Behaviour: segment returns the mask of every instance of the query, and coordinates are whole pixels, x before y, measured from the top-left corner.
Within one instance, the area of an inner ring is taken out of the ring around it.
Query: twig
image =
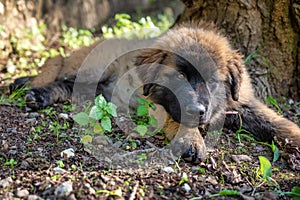
[[[129,200],[134,200],[137,192],[137,190],[139,186],[139,181],[137,181],[135,185],[131,194],[130,195]]]

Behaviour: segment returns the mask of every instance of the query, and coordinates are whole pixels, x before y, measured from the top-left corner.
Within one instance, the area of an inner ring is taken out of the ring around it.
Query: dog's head
[[[139,73],[141,78],[145,84],[143,90],[145,96],[149,96],[155,103],[161,104],[172,117],[176,121],[190,127],[193,127],[210,123],[225,112],[226,107],[229,100],[237,101],[239,96],[240,78],[241,76],[236,64],[240,64],[241,61],[235,62],[232,60],[224,63],[229,66],[219,66],[220,62],[215,61],[220,57],[212,58],[210,53],[202,46],[193,40],[187,45],[178,43],[177,48],[167,50],[169,47],[148,49],[143,51],[137,59],[136,63],[139,67]]]

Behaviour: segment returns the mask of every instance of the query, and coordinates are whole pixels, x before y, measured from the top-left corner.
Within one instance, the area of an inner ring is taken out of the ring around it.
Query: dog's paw
[[[199,132],[197,133],[191,134],[187,134],[183,136],[179,137],[174,136],[176,137],[171,141],[171,147],[172,153],[177,157],[181,156],[180,157],[189,162],[196,163],[198,163],[205,160],[206,158],[206,147],[203,139]]]
[[[49,104],[50,106],[50,97],[46,90],[45,90],[42,88],[35,88],[31,89],[26,92],[25,99],[26,105],[32,109],[39,109],[47,107]]]
[[[34,78],[32,77],[22,77],[18,78],[14,81],[15,82],[9,85],[10,92],[11,94],[14,90],[21,89],[23,87]]]

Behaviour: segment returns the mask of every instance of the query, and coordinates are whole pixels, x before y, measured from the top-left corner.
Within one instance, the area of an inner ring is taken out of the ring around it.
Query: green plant
[[[290,192],[285,192],[278,190],[279,191],[274,191],[281,195],[287,195],[293,197],[294,200],[300,200],[300,187],[298,186],[294,186]]]
[[[189,180],[187,175],[184,171],[182,174],[182,176],[179,182],[179,185],[181,185],[188,182],[188,180]]]
[[[265,101],[267,104],[271,104],[272,105],[276,108],[278,113],[281,114],[283,113],[277,101],[275,101],[277,100],[269,96],[268,95]]]
[[[1,93],[0,99],[0,103],[15,104],[20,107],[22,107],[26,105],[24,98],[25,94],[28,89],[28,87],[26,86],[23,87],[15,90],[7,97],[6,95],[2,94]]]
[[[133,116],[133,120],[137,122],[137,127],[136,125],[135,129],[139,135],[139,136],[152,135],[160,130],[157,129],[157,127],[158,123],[154,116],[150,114],[149,113],[149,109],[153,109],[154,110],[156,109],[155,106],[152,102],[145,100],[141,98],[138,98],[137,100],[139,104],[137,107],[137,109],[135,115]]]
[[[244,132],[248,134],[249,134],[251,133],[246,130],[242,128],[242,122],[243,124],[242,119],[242,118],[240,113],[238,113],[240,124],[239,128],[236,132],[238,141],[239,141],[240,144],[241,142],[241,133]]]
[[[88,134],[83,136],[83,143],[86,144],[90,142],[91,142],[91,135],[89,134],[101,134],[105,132],[105,131],[110,132],[112,131],[112,127],[111,118],[117,116],[116,108],[117,108],[115,104],[106,101],[102,94],[98,96],[96,97],[94,101],[95,105],[91,107],[91,108],[88,115],[86,112],[81,112],[76,114],[73,118],[75,122],[79,124],[80,126],[84,126],[86,127],[88,126],[93,127],[93,132],[91,132],[87,131]]]
[[[68,27],[64,25],[62,25],[62,36],[61,41],[60,39],[61,44],[65,45],[73,49],[80,48],[78,47],[84,46],[88,46],[94,43],[93,35],[92,31],[85,29],[77,29],[79,28]]]
[[[174,20],[173,19],[170,14],[165,13],[165,15],[158,15],[158,19],[157,22],[150,17],[149,16],[141,18],[138,22],[135,22],[131,20],[131,16],[123,13],[124,14],[117,14],[115,15],[116,25],[112,27],[110,27],[106,25],[102,27],[103,37],[107,39],[110,38],[116,37],[121,38],[119,37],[131,39],[132,38],[151,38],[156,37],[163,33],[166,30],[172,25]]]
[[[11,159],[6,161],[4,164],[4,166],[9,166],[11,169],[14,168],[15,165],[17,165],[17,161],[15,161],[12,157]]]
[[[224,189],[222,190],[218,193],[217,194],[213,194],[209,196],[210,198],[214,197],[223,196],[238,196],[239,194],[240,193],[236,190],[232,190]]]
[[[272,144],[270,144],[263,142],[257,142],[259,143],[267,146],[271,148],[273,153],[273,161],[271,162],[276,162],[278,159],[280,155],[279,153],[279,149],[274,143],[274,141],[272,141]]]
[[[62,160],[59,160],[56,162],[60,168],[64,168],[65,166]]]

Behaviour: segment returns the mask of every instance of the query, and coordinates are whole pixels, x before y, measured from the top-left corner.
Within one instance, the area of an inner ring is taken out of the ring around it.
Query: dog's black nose
[[[186,106],[186,112],[191,115],[198,115],[202,116],[204,115],[206,110],[204,106],[201,104],[198,105],[190,104]]]

